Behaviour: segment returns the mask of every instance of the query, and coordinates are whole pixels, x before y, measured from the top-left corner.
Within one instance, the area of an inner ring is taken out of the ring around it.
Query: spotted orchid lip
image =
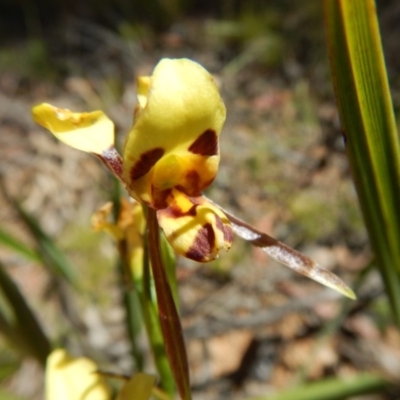
[[[221,210],[202,196],[192,198],[175,189],[172,190],[168,200],[168,207],[157,211],[157,218],[160,226],[163,230],[168,241],[177,252],[187,258],[200,262],[208,262],[214,260],[218,255],[221,249],[229,250],[233,240],[233,231],[227,218]]]

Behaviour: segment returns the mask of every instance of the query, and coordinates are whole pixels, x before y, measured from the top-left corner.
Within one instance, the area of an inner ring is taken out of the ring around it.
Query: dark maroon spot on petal
[[[218,140],[217,135],[215,131],[211,129],[208,129],[200,135],[190,146],[188,150],[193,153],[205,156],[212,156],[218,154]]]
[[[193,170],[189,170],[185,176],[184,181],[182,185],[176,185],[176,188],[182,192],[189,196],[196,196],[200,195],[201,189],[205,187],[200,188],[200,184],[201,180],[199,175],[197,171]]]
[[[186,253],[186,257],[193,260],[200,262],[211,261],[210,256],[212,253],[215,246],[215,234],[213,228],[211,224],[207,223],[198,232],[192,245]]]
[[[224,234],[224,239],[226,243],[232,244],[234,236],[234,232],[232,227],[229,225],[224,225],[224,230],[223,228]]]
[[[130,176],[133,181],[138,179],[150,171],[150,170],[155,164],[164,154],[164,148],[155,148],[148,151],[142,154],[141,154],[140,158],[132,168],[130,172]]]
[[[229,248],[233,240],[233,236],[234,236],[232,227],[228,224],[225,225],[222,221],[220,217],[217,214],[216,217],[216,228],[223,232],[225,245],[229,245]]]
[[[185,212],[179,207],[177,203],[174,203],[168,207],[159,211],[159,213],[168,218],[171,218],[176,219],[181,217],[190,216],[194,217],[197,213],[197,210],[196,210],[198,206],[194,204],[189,210]]]
[[[167,200],[170,195],[171,191],[171,189],[160,190],[153,187],[152,185],[151,189],[152,197],[152,202],[153,208],[158,210],[167,208],[168,206],[168,202]]]

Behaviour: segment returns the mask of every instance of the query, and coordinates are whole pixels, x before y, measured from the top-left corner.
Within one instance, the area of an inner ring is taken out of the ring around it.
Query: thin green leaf
[[[17,396],[8,392],[4,391],[5,390],[0,389],[0,399],[3,400],[25,400],[25,399],[19,396]]]
[[[399,211],[400,199],[400,141],[396,128],[380,38],[374,0],[324,0],[325,19],[332,76],[348,155],[361,207],[378,267],[384,280],[395,320],[400,327],[400,215]]]
[[[0,243],[12,250],[16,253],[31,261],[40,262],[40,257],[37,252],[33,250],[24,243],[16,238],[14,236],[0,228]]]
[[[27,351],[41,363],[45,365],[47,357],[50,351],[50,343],[35,316],[16,285],[6,272],[4,267],[0,262],[0,289],[3,293],[14,313],[14,317],[16,324],[12,327],[14,331],[14,335],[9,338],[11,341],[24,347],[23,350]]]
[[[389,382],[380,376],[374,375],[361,374],[347,379],[340,379],[336,378],[332,379],[326,379],[319,382],[304,385],[286,390],[274,396],[266,396],[254,397],[248,400],[327,400],[342,400],[354,396],[381,391],[389,386]]]
[[[6,349],[2,349],[2,356],[0,362],[0,383],[5,380],[11,377],[20,367],[20,361],[15,354],[10,351]],[[0,398],[1,400],[1,395]]]
[[[43,263],[49,270],[52,273],[56,276],[62,278],[76,288],[77,284],[76,275],[73,269],[64,253],[55,243],[43,230],[35,217],[24,210],[24,209],[17,201],[12,201],[21,218],[31,233],[36,242],[37,247],[37,251]]]
[[[121,241],[118,246],[120,257],[118,261],[118,269],[120,276],[121,285],[126,318],[126,327],[130,341],[132,353],[136,366],[139,371],[142,371],[144,362],[144,356],[139,345],[139,338],[141,331],[142,325],[140,300],[139,300],[137,291],[134,290],[130,271],[129,260],[127,260],[127,250],[125,241]]]

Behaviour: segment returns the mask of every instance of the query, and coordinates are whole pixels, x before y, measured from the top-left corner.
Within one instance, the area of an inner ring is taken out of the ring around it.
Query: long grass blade
[[[32,249],[24,243],[18,239],[8,232],[0,228],[0,243],[4,246],[12,250],[26,259],[32,261],[36,262],[40,262],[40,257],[37,252]]]
[[[277,395],[271,396],[265,396],[255,397],[248,400],[327,400],[340,400],[349,398],[352,396],[357,396],[368,393],[374,393],[386,388],[389,386],[389,382],[382,377],[377,375],[360,374],[360,375],[346,379],[339,378],[327,379],[314,383],[304,385],[283,391]]]
[[[63,279],[74,287],[77,287],[77,281],[75,272],[64,253],[44,231],[35,217],[29,213],[17,202],[12,201],[22,220],[31,233],[36,242],[37,248],[37,252],[40,256],[42,262],[52,274]]]
[[[15,330],[15,334],[19,337],[10,337],[9,339],[12,341],[18,340],[29,353],[33,356],[41,363],[45,365],[47,356],[50,352],[50,343],[45,334],[41,326],[17,286],[9,276],[6,271],[3,265],[0,262],[0,289],[7,300],[8,304],[12,309],[14,314],[15,325],[13,327]]]
[[[400,327],[400,162],[400,142],[396,127],[382,49],[374,0],[325,0],[324,7],[327,39],[332,76],[347,152],[361,207],[368,231],[371,245],[376,257],[376,261],[384,281],[396,322]]]

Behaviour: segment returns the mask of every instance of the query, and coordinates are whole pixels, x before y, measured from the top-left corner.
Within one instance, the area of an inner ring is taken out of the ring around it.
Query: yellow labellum
[[[105,151],[109,149],[114,143],[114,124],[102,111],[98,111],[79,113],[74,113],[69,110],[55,107],[47,103],[43,103],[34,107],[32,111],[34,121],[51,131],[59,140],[76,149],[101,155]]]
[[[157,211],[157,216],[160,227],[162,228],[168,241],[175,251],[188,258],[201,262],[208,262],[213,260],[218,256],[219,250],[223,249],[228,250],[231,246],[233,238],[233,232],[228,219],[223,212],[211,203],[201,197],[197,198],[190,198],[177,190],[172,190],[168,202],[169,206],[167,208]]]
[[[96,364],[91,360],[83,357],[79,358],[74,358],[68,355],[66,351],[62,349],[55,349],[49,356],[47,360],[45,379],[46,386],[45,390],[46,394],[46,400],[111,400],[111,392],[104,378],[96,372],[98,368]]]

